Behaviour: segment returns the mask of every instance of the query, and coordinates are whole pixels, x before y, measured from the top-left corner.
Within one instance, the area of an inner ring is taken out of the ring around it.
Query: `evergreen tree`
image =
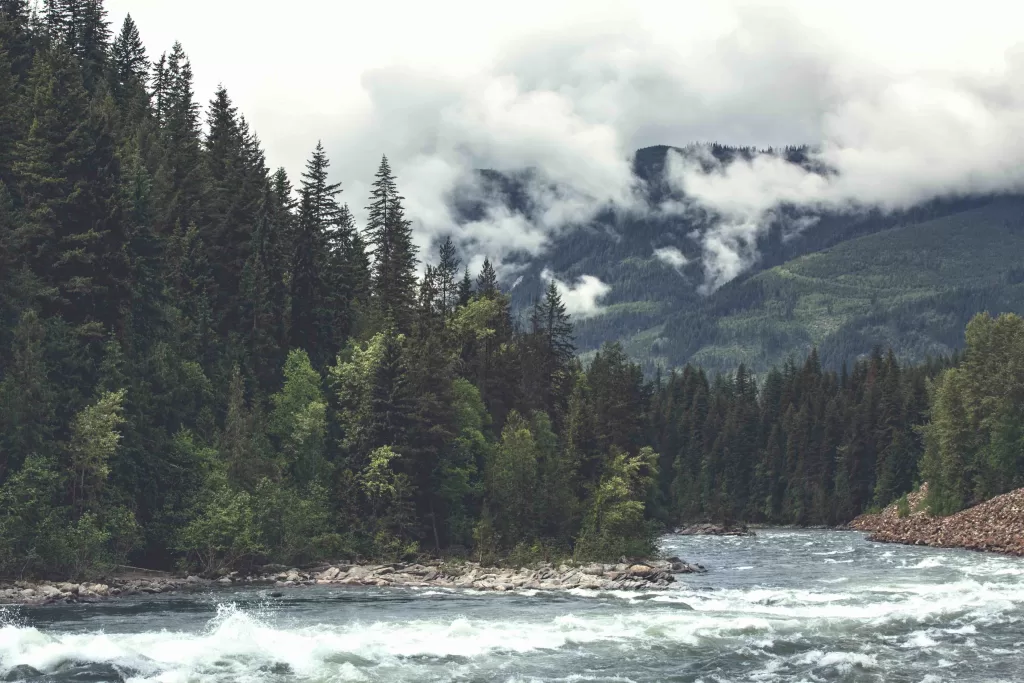
[[[372,185],[366,230],[373,260],[372,281],[373,295],[377,308],[395,323],[400,331],[407,331],[411,323],[415,297],[416,248],[413,244],[411,224],[405,217],[400,196],[387,158],[383,157]]]
[[[482,296],[486,298],[493,298],[500,290],[495,270],[487,257],[485,259],[481,271],[477,279],[477,292]]]
[[[449,235],[440,246],[439,251],[440,261],[436,269],[438,308],[443,318],[447,318],[454,313],[455,309],[458,304],[459,296],[457,280],[457,273],[460,263],[453,243]]]
[[[287,292],[284,281],[285,263],[282,263],[280,214],[276,209],[277,200],[271,187],[267,183],[256,216],[250,251],[243,273],[242,282],[245,328],[247,332],[247,356],[250,374],[257,378],[260,387],[265,393],[278,383],[279,374],[277,370],[283,361],[282,354],[287,342],[286,323]]]
[[[115,96],[122,97],[136,89],[145,89],[149,74],[149,61],[137,27],[129,13],[125,19],[119,34],[115,39],[111,48],[112,74],[112,83]]]
[[[93,321],[110,327],[117,321],[127,294],[128,268],[125,223],[119,198],[119,164],[112,135],[110,112],[102,106],[90,107],[78,69],[66,51],[59,48],[39,56],[30,83],[32,94],[28,110],[34,124],[19,146],[14,170],[18,178],[25,219],[13,239],[25,255],[25,262],[43,286],[37,295],[47,311],[79,325]]]

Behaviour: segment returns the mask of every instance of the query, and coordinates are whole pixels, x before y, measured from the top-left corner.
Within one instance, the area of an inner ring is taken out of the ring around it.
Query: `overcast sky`
[[[567,189],[558,195],[536,197],[547,210],[532,223],[495,207],[485,221],[455,230],[460,242],[472,252],[497,257],[515,247],[542,254],[551,234],[609,202],[630,209],[633,197],[628,155],[640,146],[708,141],[761,146],[807,143],[820,146],[827,161],[840,170],[841,183],[808,176],[766,160],[705,175],[681,161],[673,165],[673,182],[725,217],[722,225],[699,236],[711,288],[735,276],[756,257],[749,246],[778,200],[832,207],[871,204],[894,207],[958,189],[989,190],[1021,188],[1024,168],[1024,1],[927,2],[854,0],[788,2],[528,0],[502,4],[447,0],[424,2],[306,0],[286,5],[255,0],[106,0],[115,28],[130,10],[153,58],[179,39],[193,62],[199,99],[205,103],[221,82],[261,137],[271,165],[283,165],[295,176],[319,138],[324,141],[347,200],[359,217],[380,154],[388,153],[423,244],[454,227],[443,197],[479,166],[510,170],[534,165]]]

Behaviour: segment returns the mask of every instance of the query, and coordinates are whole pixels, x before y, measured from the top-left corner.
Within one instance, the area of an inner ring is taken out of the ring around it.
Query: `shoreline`
[[[906,515],[900,516],[897,503],[890,505],[880,513],[860,516],[850,522],[849,528],[869,533],[868,541],[907,545],[962,549],[1019,557],[1024,557],[1024,489],[1018,489],[993,498],[945,517],[935,517],[925,511],[923,506],[928,487],[924,484],[920,490],[908,495]]]
[[[627,563],[593,563],[577,565],[542,563],[529,567],[511,568],[485,567],[473,562],[448,563],[439,560],[410,563],[324,563],[303,569],[266,564],[259,572],[243,575],[237,572],[215,579],[201,578],[195,575],[184,577],[167,574],[157,577],[126,575],[107,577],[95,582],[27,581],[0,582],[0,605],[38,605],[92,603],[120,597],[148,594],[174,594],[216,588],[262,586],[272,588],[325,585],[334,586],[417,587],[459,588],[503,592],[518,590],[642,590],[663,589],[674,583],[676,574],[706,572],[705,567],[673,558],[641,560]]]

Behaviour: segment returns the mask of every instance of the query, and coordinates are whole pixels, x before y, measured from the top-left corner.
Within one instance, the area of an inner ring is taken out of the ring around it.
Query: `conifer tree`
[[[460,263],[455,247],[449,235],[440,246],[439,251],[440,260],[436,270],[438,308],[443,318],[447,319],[453,313],[458,303],[458,296],[457,273]]]
[[[111,48],[112,76],[112,83],[115,96],[123,99],[130,93],[139,90],[144,91],[149,77],[149,61],[138,28],[130,14],[128,14],[117,37],[115,38]]]
[[[408,330],[411,324],[415,298],[416,249],[412,241],[411,223],[405,218],[400,196],[387,158],[383,157],[372,185],[366,230],[373,262],[372,281],[374,301],[381,313],[394,321],[400,331]]]
[[[200,145],[199,109],[194,97],[192,68],[181,44],[176,42],[168,56],[158,62],[154,85],[157,115],[162,124],[164,153],[155,183],[163,210],[157,217],[158,230],[166,236],[178,226],[201,225],[201,202],[203,184]]]
[[[29,112],[34,122],[26,138],[19,145],[15,167],[26,217],[15,238],[24,251],[26,264],[44,286],[39,295],[47,311],[60,314],[69,322],[80,324],[92,321],[111,326],[118,318],[127,296],[128,268],[125,223],[118,195],[119,163],[115,151],[109,111],[101,106],[90,107],[78,70],[67,51],[60,48],[39,56],[33,71]]]
[[[477,291],[481,297],[492,298],[501,291],[500,290],[495,270],[487,257],[485,257],[481,271],[477,279]]]
[[[256,215],[249,256],[244,269],[242,280],[244,303],[243,321],[247,332],[247,359],[251,375],[256,378],[262,390],[266,392],[277,384],[278,369],[283,361],[282,354],[287,345],[286,324],[287,293],[284,281],[285,266],[280,248],[281,230],[274,192],[267,183]]]
[[[329,184],[327,176],[329,161],[322,146],[319,142],[303,172],[291,275],[291,343],[293,347],[306,349],[316,367],[323,367],[337,351],[337,336],[333,327],[337,319],[335,294],[332,290],[332,277],[343,278],[343,265],[332,272],[331,231],[337,230],[343,215],[336,198],[341,191],[340,184]],[[337,257],[341,259],[344,255],[339,245]],[[352,226],[346,225],[343,229],[347,231]]]
[[[464,270],[464,275],[458,286],[457,295],[457,307],[464,307],[469,303],[473,294],[473,289],[472,282],[467,266]]]

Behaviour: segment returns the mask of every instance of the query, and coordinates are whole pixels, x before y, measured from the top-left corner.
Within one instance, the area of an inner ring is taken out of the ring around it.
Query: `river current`
[[[126,598],[99,604],[8,608],[0,615],[0,681],[20,664],[45,674],[34,681],[157,681],[166,683],[247,682],[444,681],[513,683],[539,681],[590,682],[873,681],[921,683],[1024,680],[1024,559],[949,550],[874,544],[857,532],[764,530],[754,537],[664,537],[664,552],[708,566],[708,574],[679,576],[673,588],[653,593],[523,592],[503,594],[462,590],[330,587],[283,589],[283,597],[274,598],[266,588]]]

